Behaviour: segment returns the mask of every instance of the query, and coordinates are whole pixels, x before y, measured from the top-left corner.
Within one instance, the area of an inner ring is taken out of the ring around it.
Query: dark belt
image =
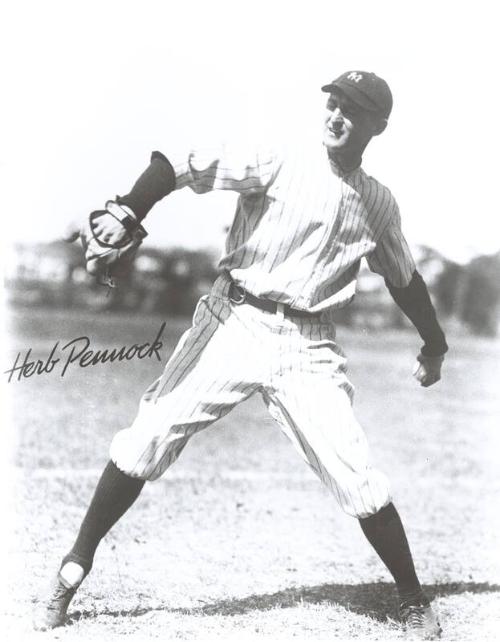
[[[230,300],[233,304],[238,305],[246,303],[267,312],[275,313],[279,310],[278,306],[283,306],[283,313],[288,316],[293,317],[319,318],[321,312],[312,313],[307,311],[295,309],[286,304],[280,304],[274,301],[257,297],[238,285],[233,281],[230,282],[228,295]]]

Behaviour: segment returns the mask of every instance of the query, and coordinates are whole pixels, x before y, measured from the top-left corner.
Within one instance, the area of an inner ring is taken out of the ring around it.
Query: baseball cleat
[[[83,570],[80,566],[73,563],[70,563],[65,565],[57,575],[50,591],[48,599],[42,600],[35,614],[33,622],[34,629],[40,631],[46,631],[61,626],[65,623],[67,611],[68,607],[78,588],[83,578]]]
[[[441,636],[442,630],[437,616],[430,605],[402,605],[400,608],[400,617],[406,632],[406,639],[413,640],[436,640]]]

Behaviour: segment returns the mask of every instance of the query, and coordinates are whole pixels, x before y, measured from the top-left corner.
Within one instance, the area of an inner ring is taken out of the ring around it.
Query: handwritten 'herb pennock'
[[[90,338],[86,336],[82,336],[72,339],[60,348],[58,340],[53,346],[45,359],[35,359],[31,357],[32,348],[27,349],[23,356],[23,352],[19,351],[12,367],[4,372],[8,377],[8,384],[13,380],[20,381],[38,375],[50,374],[58,371],[63,378],[71,367],[77,367],[84,368],[101,364],[112,363],[116,361],[129,361],[133,359],[140,359],[156,357],[161,362],[160,350],[164,347],[161,338],[167,323],[163,322],[154,340],[142,343],[136,343],[129,346],[122,346],[118,348],[93,349]]]

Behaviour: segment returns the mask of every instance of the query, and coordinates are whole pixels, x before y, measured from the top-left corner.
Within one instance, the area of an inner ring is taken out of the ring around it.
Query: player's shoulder
[[[298,141],[287,141],[279,137],[263,139],[256,139],[248,144],[246,148],[252,150],[259,165],[270,166],[273,168],[273,173],[276,178],[280,176],[282,180],[287,181],[293,177],[303,180],[313,169],[319,163],[318,156],[318,150],[312,145]]]
[[[188,141],[178,147],[169,154],[169,159],[176,156],[183,157],[189,156],[201,159],[206,158],[211,160],[218,158],[222,160],[230,159],[243,160],[249,158],[253,159],[258,156],[264,159],[269,158],[274,158],[282,156],[280,143],[257,138],[250,138],[241,134],[240,136],[224,137],[220,137],[216,138],[207,136],[197,141]]]
[[[390,214],[398,212],[398,204],[394,195],[388,187],[380,181],[367,173],[361,169],[359,173],[359,185],[358,189],[367,209],[374,211],[378,211],[383,210]]]
[[[279,140],[265,140],[261,138],[250,139],[242,137],[223,142],[223,154],[225,159],[238,163],[238,161],[242,164],[246,163],[264,169],[271,169],[274,173],[278,171],[284,161],[286,152]]]
[[[318,141],[309,137],[304,135],[295,137],[291,140],[275,139],[273,142],[275,146],[276,153],[280,160],[282,167],[286,174],[293,173],[297,179],[304,180],[312,180],[314,176],[318,181],[324,179],[326,175],[330,176],[330,171],[325,149]]]

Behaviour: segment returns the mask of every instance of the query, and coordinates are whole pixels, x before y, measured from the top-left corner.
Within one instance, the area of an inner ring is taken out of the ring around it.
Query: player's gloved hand
[[[429,387],[441,379],[441,367],[444,360],[444,356],[426,356],[420,353],[417,358],[417,362],[413,371],[413,375],[422,387]]]
[[[113,201],[108,201],[105,209],[92,212],[81,229],[69,229],[64,237],[66,241],[71,242],[80,238],[85,254],[86,268],[89,273],[99,278],[101,282],[110,286],[115,286],[116,277],[124,276],[130,269],[136,253],[147,233],[142,226],[138,223],[132,210]]]

